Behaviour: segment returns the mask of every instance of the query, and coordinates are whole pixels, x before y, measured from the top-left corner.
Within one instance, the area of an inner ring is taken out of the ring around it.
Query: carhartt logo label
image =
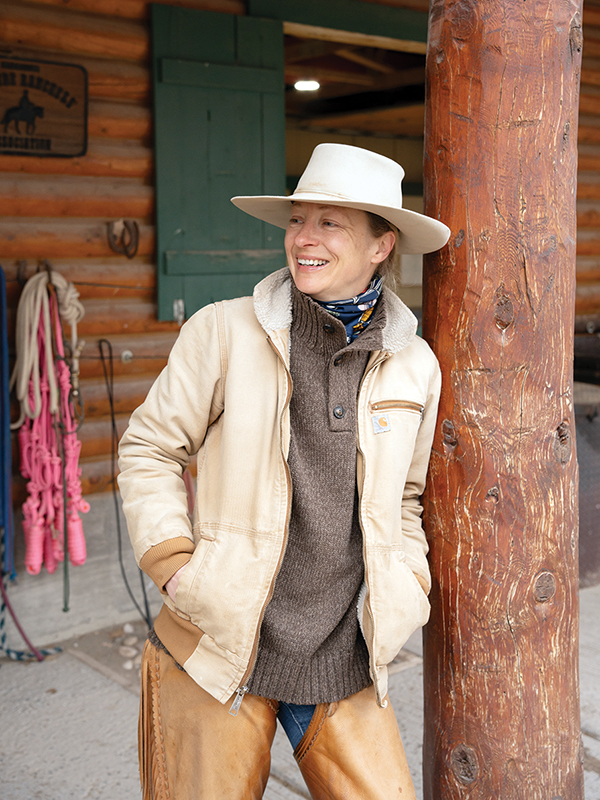
[[[374,432],[376,434],[388,432],[391,428],[389,418],[387,414],[376,414],[372,416],[372,420]]]

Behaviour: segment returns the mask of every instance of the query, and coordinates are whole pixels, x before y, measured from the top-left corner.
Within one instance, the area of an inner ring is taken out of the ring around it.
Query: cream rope
[[[17,429],[22,425],[27,417],[34,419],[39,416],[41,407],[40,378],[38,340],[38,329],[42,312],[46,343],[52,341],[49,301],[47,287],[49,273],[45,270],[34,275],[27,281],[20,298],[17,311],[16,332],[16,342],[17,358],[10,381],[10,388],[16,387],[16,396],[20,406],[20,415],[18,420],[11,424],[11,429]],[[71,325],[71,344],[73,356],[80,354],[77,344],[77,324],[85,313],[84,307],[78,299],[79,295],[73,284],[69,282],[59,273],[51,270],[50,278],[57,291],[59,311],[62,318]],[[50,413],[58,413],[59,399],[51,347],[46,349],[46,359],[49,387]],[[33,405],[30,400],[29,391],[30,380],[33,388]]]

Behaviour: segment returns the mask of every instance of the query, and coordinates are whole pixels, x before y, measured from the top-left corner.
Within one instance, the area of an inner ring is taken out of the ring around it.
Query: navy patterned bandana
[[[352,342],[361,332],[365,330],[372,316],[376,304],[382,291],[383,283],[383,277],[375,275],[366,289],[359,295],[349,299],[329,302],[315,301],[332,315],[340,319],[345,326],[348,344]]]

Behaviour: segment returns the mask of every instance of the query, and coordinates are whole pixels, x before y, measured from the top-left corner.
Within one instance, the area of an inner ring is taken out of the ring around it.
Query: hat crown
[[[402,167],[394,161],[377,153],[349,145],[328,143],[317,145],[291,199],[297,195],[320,194],[326,202],[330,197],[332,205],[337,200],[356,200],[362,203],[402,208],[402,192],[401,183],[405,173]]]

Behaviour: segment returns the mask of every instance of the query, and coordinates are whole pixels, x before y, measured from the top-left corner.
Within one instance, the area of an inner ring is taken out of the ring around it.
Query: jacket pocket
[[[386,665],[395,657],[412,633],[428,621],[430,610],[429,600],[409,566],[402,558],[389,560],[385,565],[386,572],[373,588],[377,593],[377,599],[373,597],[372,604],[377,612],[376,627],[376,638],[374,652],[376,666]]]
[[[393,399],[374,402],[370,402],[369,406],[371,413],[397,410],[404,411],[410,411],[419,414],[422,418],[424,410],[424,406],[420,403],[407,400]]]
[[[198,574],[200,572],[212,545],[214,541],[214,535],[211,533],[205,533],[200,529],[198,541],[196,547],[188,564],[182,574],[176,590],[176,606],[179,611],[189,617],[191,612],[191,605],[190,598],[195,581]],[[195,539],[198,535],[195,531]]]

